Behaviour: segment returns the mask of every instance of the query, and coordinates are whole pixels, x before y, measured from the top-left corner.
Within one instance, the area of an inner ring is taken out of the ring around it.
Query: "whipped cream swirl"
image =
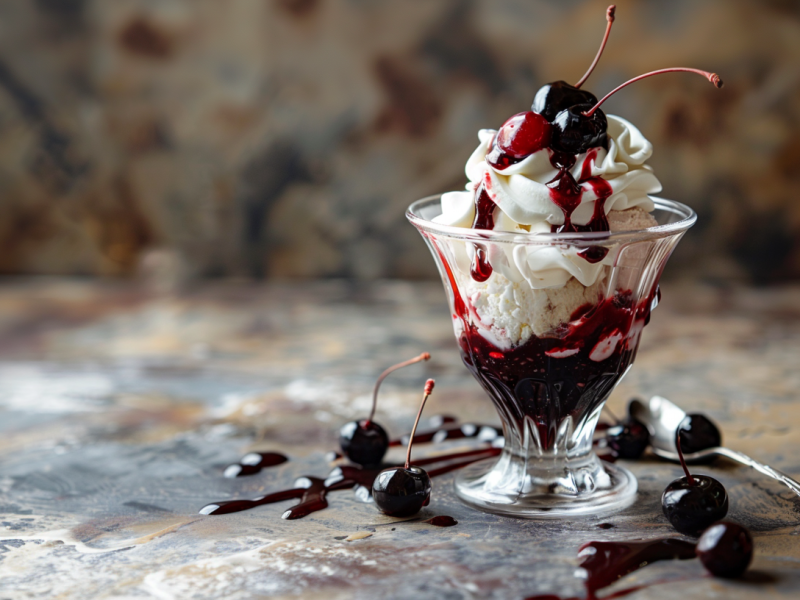
[[[550,232],[550,225],[564,224],[564,212],[551,198],[551,190],[545,185],[556,177],[558,170],[550,162],[551,150],[543,149],[502,170],[493,168],[485,159],[496,131],[485,129],[479,131],[480,144],[470,157],[466,165],[467,191],[445,193],[442,197],[442,214],[433,220],[438,223],[459,227],[471,228],[475,213],[474,190],[486,180],[499,210],[495,210],[495,230],[512,231]],[[637,206],[649,212],[655,208],[648,194],[657,193],[663,188],[646,162],[652,153],[652,145],[634,125],[619,117],[608,115],[608,150],[600,147],[579,155],[571,171],[576,180],[580,181],[585,161],[591,161],[591,177],[599,176],[606,180],[612,188],[612,194],[606,199],[604,207],[607,215],[611,210],[625,210]],[[586,182],[580,184],[583,191],[579,207],[572,213],[572,222],[577,225],[585,225],[591,220],[597,195],[592,185]]]
[[[552,225],[562,225],[565,221],[564,211],[552,198],[548,184],[558,175],[558,169],[551,164],[552,150],[543,149],[504,169],[495,169],[486,160],[496,130],[484,129],[478,133],[480,144],[467,161],[466,172],[469,181],[465,191],[444,193],[441,200],[442,214],[434,218],[433,222],[456,227],[471,228],[475,215],[475,190],[483,183],[496,205],[494,211],[494,230],[525,233],[550,233]],[[579,226],[588,224],[592,220],[598,196],[591,181],[581,181],[582,177],[601,177],[609,184],[611,191],[603,205],[606,215],[613,211],[622,211],[637,207],[648,213],[655,208],[648,194],[660,192],[662,186],[646,162],[652,153],[652,145],[634,125],[619,117],[608,115],[608,148],[594,148],[578,156],[570,172],[581,187],[580,203],[570,216],[572,223]],[[584,286],[594,285],[603,274],[605,265],[613,264],[614,253],[610,253],[603,261],[592,264],[577,254],[579,249],[571,246],[490,244],[488,250],[489,262],[495,271],[513,281],[526,281],[532,289],[561,288],[574,276]],[[471,260],[474,248],[467,244],[464,259]]]

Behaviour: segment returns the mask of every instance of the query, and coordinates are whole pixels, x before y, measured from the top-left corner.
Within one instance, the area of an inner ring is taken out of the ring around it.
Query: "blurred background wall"
[[[130,276],[145,265],[167,261],[190,277],[436,277],[432,259],[403,214],[408,202],[432,193],[463,187],[463,165],[477,143],[478,128],[499,126],[509,115],[527,109],[539,85],[556,79],[577,80],[591,61],[604,31],[606,0],[3,0],[0,4],[0,272],[7,274],[59,274]],[[631,76],[667,66],[692,66],[719,72],[727,86],[720,92],[695,75],[668,75],[635,84],[608,102],[607,111],[632,120],[656,146],[651,163],[664,186],[664,196],[690,203],[701,216],[668,269],[672,276],[765,283],[800,278],[800,4],[792,0],[618,0],[617,19],[606,54],[586,87],[599,96]]]

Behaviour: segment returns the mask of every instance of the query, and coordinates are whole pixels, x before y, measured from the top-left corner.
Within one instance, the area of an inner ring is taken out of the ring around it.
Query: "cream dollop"
[[[469,180],[466,191],[444,193],[441,199],[442,214],[434,218],[434,222],[450,226],[470,228],[475,215],[474,198],[476,188],[484,181],[496,206],[494,213],[494,230],[520,233],[519,244],[487,244],[488,259],[494,271],[512,282],[526,282],[531,289],[546,289],[561,288],[573,277],[585,287],[593,286],[604,274],[604,267],[613,263],[614,256],[612,252],[602,261],[593,264],[577,254],[579,249],[571,246],[530,243],[532,234],[551,232],[551,225],[563,225],[565,218],[562,209],[551,199],[550,190],[546,184],[555,178],[558,171],[550,162],[550,150],[543,149],[502,170],[494,168],[485,161],[495,130],[480,130],[479,135],[480,143],[467,162],[466,173]],[[652,146],[635,126],[620,117],[608,115],[608,149],[596,148],[578,156],[571,171],[576,180],[580,181],[585,162],[593,177],[603,177],[613,190],[604,203],[605,212],[622,211],[637,207],[648,213],[655,208],[649,194],[660,192],[662,186],[646,162],[652,153]],[[585,225],[591,220],[598,197],[591,183],[583,182],[580,204],[570,216],[575,225]],[[466,244],[457,257],[467,270],[475,252],[473,244]]]
[[[493,168],[485,159],[496,131],[485,129],[478,132],[480,143],[468,160],[465,171],[468,178],[467,191],[444,193],[441,200],[442,214],[433,220],[440,224],[470,228],[474,218],[474,191],[481,182],[486,181],[496,205],[494,230],[513,231],[550,231],[550,225],[564,224],[564,213],[552,199],[547,183],[554,179],[558,171],[550,162],[550,150],[543,149],[502,170]],[[648,195],[658,192],[663,188],[646,162],[652,153],[652,145],[634,125],[619,117],[607,115],[608,150],[601,147],[579,155],[571,171],[577,181],[587,160],[591,163],[591,176],[600,176],[610,184],[613,193],[606,199],[604,206],[606,214],[613,210],[625,210],[637,206],[649,212],[655,207]],[[597,196],[591,184],[584,182],[581,186],[583,192],[580,204],[572,214],[572,222],[583,226],[591,220]]]

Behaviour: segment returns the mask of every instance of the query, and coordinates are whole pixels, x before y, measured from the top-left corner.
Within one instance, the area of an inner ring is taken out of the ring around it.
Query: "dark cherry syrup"
[[[452,517],[444,515],[441,515],[430,518],[422,522],[424,523],[439,527],[451,527],[457,525],[458,521]]]
[[[579,548],[578,557],[582,559],[580,567],[586,571],[585,587],[587,593],[586,600],[596,600],[598,591],[614,583],[623,577],[654,562],[675,559],[683,560],[695,558],[695,544],[677,539],[658,539],[647,541],[607,542],[594,541],[586,543]],[[529,596],[526,600],[580,600],[576,597],[566,598],[550,594]],[[625,589],[605,597],[606,599],[623,597],[641,589],[642,585]]]
[[[364,468],[355,465],[347,465],[334,468],[325,479],[309,476],[300,477],[291,488],[251,499],[238,499],[211,503],[203,507],[199,512],[204,515],[220,515],[244,511],[260,506],[293,499],[300,499],[299,503],[284,512],[282,518],[291,520],[303,517],[328,507],[327,494],[332,491],[350,489],[371,490],[375,479],[382,467]],[[428,472],[429,477],[436,477],[464,467],[474,462],[494,457],[501,452],[500,448],[487,447],[466,451],[452,453],[414,460],[412,464],[416,466],[432,465]],[[500,430],[491,426],[478,426],[471,424],[465,424],[459,427],[451,427],[456,419],[447,416],[436,419],[442,426],[427,432],[422,432],[414,435],[415,443],[436,442],[453,439],[478,437],[475,432],[484,431],[487,438],[490,430],[495,434],[491,441],[503,436]]]
[[[232,464],[225,468],[223,475],[227,478],[233,478],[252,475],[258,473],[263,469],[285,463],[288,459],[285,455],[278,453],[271,452],[267,453],[255,452],[250,452],[243,456],[238,463]]]
[[[639,333],[634,330],[637,323],[643,323],[649,313],[652,298],[634,304],[631,292],[626,292],[605,299],[578,318],[555,332],[556,337],[532,337],[522,345],[501,351],[482,336],[475,326],[462,316],[464,326],[459,341],[463,362],[492,397],[503,397],[505,410],[509,411],[522,429],[526,419],[538,424],[540,439],[544,449],[552,449],[558,425],[570,414],[582,412],[585,405],[602,402],[635,357]]]
[[[578,157],[563,152],[551,151],[550,160],[552,166],[558,170],[557,175],[547,185],[552,200],[564,213],[564,224],[554,225],[550,228],[552,233],[571,232],[606,232],[610,229],[605,210],[605,202],[613,192],[610,184],[602,177],[590,175],[597,156],[597,148],[592,148],[587,153],[581,166],[580,179],[576,181],[571,171]],[[575,225],[572,221],[572,214],[580,206],[583,194],[583,184],[590,185],[597,198],[595,202],[591,220],[586,225]],[[592,246],[578,254],[593,264],[605,258],[608,250],[600,246]]]
[[[311,477],[302,477],[296,481],[293,488],[250,499],[239,499],[209,503],[198,512],[204,515],[219,515],[240,512],[264,505],[292,499],[301,499],[299,503],[284,512],[282,518],[290,520],[300,518],[328,507],[327,496],[330,491],[350,489],[358,487],[371,489],[375,478],[382,469],[363,469],[356,466],[342,466],[333,470],[326,479]],[[430,477],[436,477],[464,467],[475,462],[499,455],[501,449],[493,448],[446,455],[414,461],[414,465],[442,465],[427,471]]]
[[[504,399],[503,410],[509,410],[521,429],[527,417],[537,424],[544,449],[552,448],[557,428],[564,418],[574,412],[585,403],[599,403],[605,398],[634,359],[641,329],[649,320],[650,311],[659,292],[657,288],[649,297],[635,304],[630,291],[617,293],[594,306],[582,307],[573,314],[570,322],[554,332],[554,337],[531,337],[525,344],[503,351],[484,338],[468,318],[470,310],[464,300],[449,263],[434,240],[429,238],[434,249],[439,253],[452,291],[454,318],[462,321],[461,334],[458,341],[464,363],[493,399],[496,394]]]
[[[579,256],[591,264],[595,264],[602,261],[606,256],[608,252],[608,249],[601,246],[591,246],[578,252],[578,256]]]
[[[619,579],[642,567],[657,561],[676,559],[684,560],[695,558],[695,543],[674,539],[657,539],[659,540],[620,542],[589,542],[580,547],[578,556],[583,558],[580,566],[587,571],[586,587],[589,595],[593,596],[596,591],[610,585]]]
[[[492,230],[494,227],[494,221],[493,212],[496,206],[487,189],[490,185],[488,174],[485,183],[481,184],[476,191],[475,202],[475,215],[472,226],[473,229],[481,229]],[[473,280],[480,282],[488,280],[493,271],[488,259],[486,246],[482,244],[474,244],[475,253],[470,272]]]

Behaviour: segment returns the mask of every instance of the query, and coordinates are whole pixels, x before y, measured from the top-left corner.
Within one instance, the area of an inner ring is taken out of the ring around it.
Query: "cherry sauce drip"
[[[597,600],[596,592],[612,584],[623,577],[654,562],[675,559],[683,560],[695,558],[695,544],[677,539],[658,539],[647,541],[611,542],[588,542],[579,548],[579,557],[583,556],[580,567],[588,573],[585,582],[587,593],[587,600]],[[556,595],[547,594],[527,597],[527,600],[579,600],[576,598],[562,598]],[[640,590],[644,586],[637,586],[616,592],[604,598],[619,598]]]
[[[572,174],[570,169],[575,165],[576,155],[551,150],[550,159],[551,165],[558,170],[556,176],[546,184],[550,191],[550,198],[563,212],[565,221],[563,225],[553,225],[550,230],[555,233],[576,231],[573,226],[571,220],[572,213],[581,204],[582,190]]]
[[[578,256],[581,256],[583,259],[592,264],[598,263],[604,259],[608,253],[608,249],[604,247],[595,245],[584,249],[578,252]]]
[[[467,312],[467,308],[462,297],[454,275],[449,263],[439,247],[433,238],[429,238],[426,234],[422,234],[428,238],[438,254],[441,262],[447,274],[449,284],[451,288],[454,306],[454,311],[453,318],[461,319],[465,327],[467,324],[465,318]]]
[[[232,464],[225,468],[224,473],[224,477],[229,478],[233,478],[252,475],[258,473],[263,469],[285,463],[288,459],[285,455],[278,453],[271,452],[267,453],[251,452],[243,456],[238,463]]]
[[[572,171],[578,156],[564,152],[550,150],[550,161],[552,166],[558,170],[556,176],[546,184],[549,189],[551,199],[562,211],[565,222],[561,225],[551,225],[551,232],[556,233],[567,232],[608,232],[610,228],[605,209],[605,202],[613,192],[611,185],[601,177],[592,175],[592,167],[597,157],[597,148],[593,148],[588,151],[581,167],[580,179],[576,181]],[[492,230],[494,226],[493,210],[497,207],[491,196],[491,180],[487,174],[486,179],[475,189],[475,216],[471,228]],[[475,253],[470,270],[471,278],[478,282],[484,282],[491,276],[493,271],[487,256],[488,250],[484,244],[474,244]],[[592,217],[586,225],[575,225],[572,220],[573,213],[581,204],[583,193],[583,184],[589,184],[596,197]],[[488,164],[497,169],[503,169],[520,161],[501,152],[497,145],[497,135],[491,144],[491,149],[486,158]],[[593,264],[600,262],[607,256],[608,249],[602,246],[590,246],[578,252],[578,255]]]
[[[451,527],[457,525],[458,521],[452,517],[444,515],[439,515],[426,520],[422,522],[439,527]]]
[[[571,171],[577,156],[552,150],[550,157],[551,166],[559,170],[557,174],[547,185],[550,191],[550,198],[563,212],[565,221],[563,225],[553,225],[550,230],[555,233],[566,232],[606,232],[610,229],[605,210],[605,201],[613,192],[610,184],[600,176],[592,176],[592,168],[597,156],[597,148],[593,148],[588,151],[581,167],[580,179],[576,181]],[[583,193],[582,184],[588,184],[597,197],[594,206],[592,218],[586,225],[575,225],[572,221],[572,213],[580,206]],[[590,262],[598,262],[604,258],[608,250],[597,245],[578,253]]]
[[[656,286],[655,294],[650,300],[650,304],[649,309],[645,318],[644,325],[648,325],[650,321],[650,314],[652,310],[660,303],[662,296],[659,285]]]
[[[328,507],[327,494],[332,491],[359,488],[371,490],[374,480],[383,468],[366,469],[356,466],[350,465],[334,468],[325,480],[308,476],[299,478],[295,483],[295,487],[252,499],[239,499],[209,503],[198,512],[204,515],[219,515],[239,512],[264,505],[292,499],[300,499],[299,503],[283,512],[282,518],[289,520],[301,518]],[[449,454],[412,461],[413,465],[443,465],[427,471],[430,477],[435,477],[462,468],[474,462],[497,456],[502,450],[498,448],[485,448],[469,451]]]
[[[493,212],[496,206],[488,191],[489,185],[489,180],[487,174],[487,180],[476,189],[475,196],[475,215],[472,226],[473,229],[481,229],[492,230],[494,227],[494,221]],[[488,259],[488,252],[487,247],[483,244],[474,244],[475,254],[472,262],[470,272],[473,279],[478,282],[483,282],[489,279],[493,271]]]
[[[487,190],[488,184],[488,178],[487,181],[479,186],[476,191],[475,202],[475,215],[472,227],[474,229],[483,229],[492,230],[494,227],[494,219],[493,212],[496,207],[495,203],[492,199]]]

